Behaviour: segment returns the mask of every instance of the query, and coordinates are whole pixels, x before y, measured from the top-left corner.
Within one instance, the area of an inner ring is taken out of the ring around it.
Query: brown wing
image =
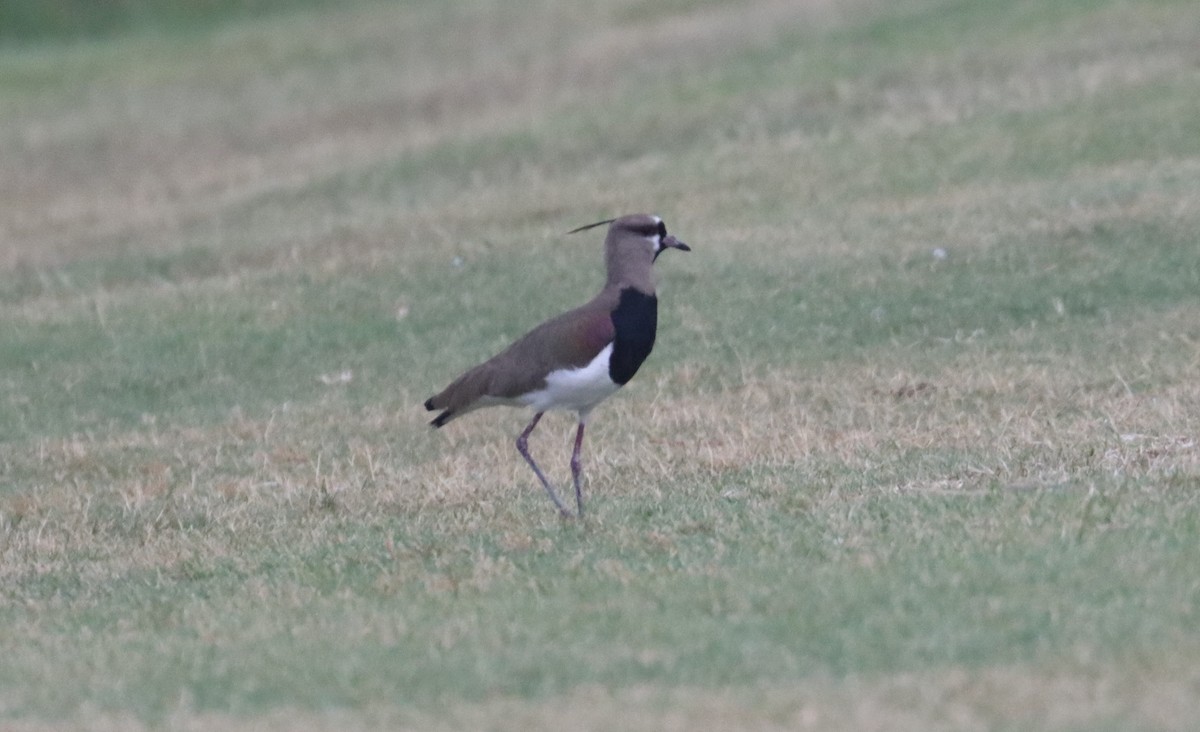
[[[556,369],[582,367],[596,357],[615,338],[611,314],[617,299],[604,291],[589,303],[543,323],[523,336],[499,354],[466,372],[438,394],[426,401],[425,408],[446,410],[431,424],[439,426],[474,407],[481,397],[515,398],[545,386],[545,376]]]
[[[545,386],[545,376],[554,370],[586,366],[614,339],[614,329],[609,309],[594,301],[587,305],[559,316],[535,328],[489,362],[495,364],[496,370],[488,395],[512,398]]]

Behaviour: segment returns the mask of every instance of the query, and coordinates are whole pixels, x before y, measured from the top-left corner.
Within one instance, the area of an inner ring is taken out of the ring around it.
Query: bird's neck
[[[621,289],[628,287],[633,287],[647,294],[653,294],[655,290],[655,278],[653,268],[653,254],[648,251],[643,254],[639,252],[610,252],[606,258],[607,272],[606,289],[612,288]]]

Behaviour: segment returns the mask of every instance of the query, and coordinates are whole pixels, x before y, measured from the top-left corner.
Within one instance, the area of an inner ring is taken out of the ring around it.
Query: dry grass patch
[[[728,498],[744,497],[743,474],[773,497],[834,490],[963,491],[1048,488],[1114,479],[1196,478],[1200,451],[1194,439],[1200,394],[1189,375],[1197,362],[1196,342],[1164,337],[1189,332],[1192,309],[1185,307],[1131,323],[1105,345],[1111,361],[1096,364],[1090,351],[1049,360],[1012,358],[1003,351],[969,347],[947,361],[915,371],[902,352],[890,361],[804,370],[769,369],[714,388],[699,367],[683,366],[643,380],[595,414],[585,456],[589,498],[612,518],[626,497],[687,501],[666,494],[662,486],[717,485]],[[327,511],[363,517],[380,513],[467,523],[521,520],[511,504],[536,512],[525,519],[540,525],[542,495],[511,443],[527,416],[512,410],[489,410],[442,431],[430,432],[415,401],[351,416],[322,407],[278,413],[267,419],[241,418],[209,428],[138,429],[101,438],[45,440],[5,456],[11,474],[32,476],[29,486],[3,499],[9,572],[18,571],[17,556],[60,554],[68,548],[117,558],[125,553],[125,541],[143,541],[161,532],[227,530],[230,538],[268,525],[285,532],[288,517]],[[560,483],[565,480],[573,421],[552,415],[533,437],[534,453]]]

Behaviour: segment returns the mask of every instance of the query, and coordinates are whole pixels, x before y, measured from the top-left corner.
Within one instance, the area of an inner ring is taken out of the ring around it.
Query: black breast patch
[[[632,378],[651,351],[655,340],[657,321],[657,299],[655,295],[643,293],[633,288],[626,288],[621,291],[618,305],[611,315],[615,333],[614,344],[609,366],[609,375],[614,383],[624,385]]]

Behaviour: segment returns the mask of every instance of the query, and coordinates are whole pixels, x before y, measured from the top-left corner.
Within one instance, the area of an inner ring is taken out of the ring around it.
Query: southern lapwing
[[[531,407],[534,415],[515,443],[563,517],[571,515],[528,451],[528,439],[545,412],[554,409],[573,411],[579,414],[571,465],[578,515],[584,515],[581,485],[581,449],[586,421],[592,409],[630,380],[654,347],[657,313],[653,262],[668,247],[690,252],[689,246],[670,235],[660,217],[639,213],[579,227],[569,234],[609,223],[605,246],[607,277],[603,290],[586,304],[542,323],[497,355],[462,374],[445,389],[424,403],[426,410],[443,410],[430,424],[436,428],[475,409],[497,405]]]

